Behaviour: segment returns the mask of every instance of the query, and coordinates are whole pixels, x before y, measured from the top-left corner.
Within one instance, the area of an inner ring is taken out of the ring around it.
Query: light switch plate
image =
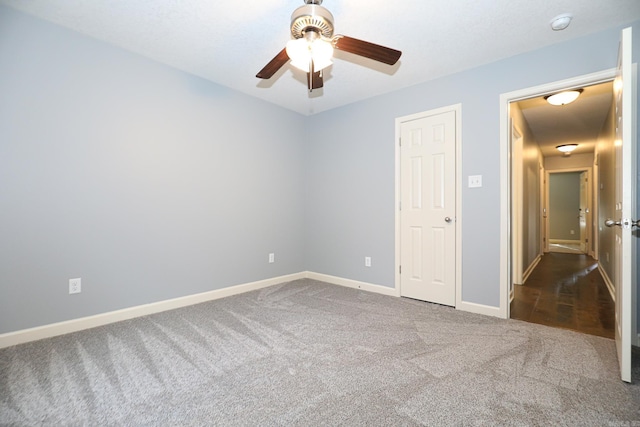
[[[474,175],[468,177],[468,187],[471,188],[475,188],[482,187],[482,175]]]

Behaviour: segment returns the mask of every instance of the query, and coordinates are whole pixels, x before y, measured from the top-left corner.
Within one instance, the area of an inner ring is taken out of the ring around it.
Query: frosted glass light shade
[[[568,104],[576,100],[581,93],[583,91],[581,90],[572,90],[560,92],[549,96],[545,98],[549,104],[559,106]]]
[[[562,145],[556,146],[556,149],[564,153],[569,153],[576,149],[579,146],[576,144],[566,144]]]
[[[309,41],[304,38],[300,38],[288,41],[286,48],[287,54],[291,60],[291,64],[297,68],[305,72],[309,72],[310,59],[313,59],[315,72],[321,70],[332,64],[333,47],[329,42],[319,39]]]

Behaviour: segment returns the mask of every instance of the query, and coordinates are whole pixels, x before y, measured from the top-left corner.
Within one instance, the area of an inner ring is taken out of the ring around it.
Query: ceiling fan
[[[307,73],[307,81],[309,92],[323,87],[323,69],[332,64],[331,59],[334,49],[340,50],[364,57],[390,65],[394,65],[399,59],[403,52],[343,35],[334,35],[333,15],[325,8],[321,6],[323,0],[304,0],[305,4],[294,11],[291,18],[291,34],[293,39],[288,42],[285,48],[276,55],[255,77],[263,79],[269,79],[290,60],[293,65]]]

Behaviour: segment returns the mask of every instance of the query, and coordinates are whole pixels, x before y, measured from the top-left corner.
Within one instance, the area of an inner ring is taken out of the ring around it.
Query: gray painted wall
[[[553,240],[580,240],[579,218],[578,218],[580,203],[580,172],[572,172],[568,173],[553,173],[549,175],[549,237]]]
[[[500,193],[499,98],[500,94],[616,67],[620,27],[506,59],[313,116],[309,125],[311,138],[307,144],[308,187],[306,233],[308,270],[394,287],[394,211],[394,134],[395,118],[458,103],[462,103],[462,168],[463,182],[471,175],[483,175],[483,187],[470,189],[464,186],[462,192],[462,300],[497,307],[499,303]],[[636,23],[634,56],[638,58],[640,23]],[[373,256],[373,266],[368,270],[363,263],[363,256]]]
[[[0,11],[0,189],[0,333],[306,270],[389,286],[394,286],[394,118],[462,102],[462,176],[483,174],[483,188],[463,190],[462,299],[491,306],[499,305],[499,94],[614,67],[616,62],[619,28],[527,53],[307,118],[298,115],[3,7]],[[82,276],[83,293],[72,297],[66,294],[68,278]],[[635,24],[635,59],[640,49],[640,22]],[[276,251],[276,264],[268,265],[265,255]],[[364,256],[372,256],[372,268],[364,268]]]
[[[304,270],[302,147],[299,137],[304,125],[304,117],[9,9],[0,6],[0,301],[0,333],[51,323],[283,275]],[[68,295],[68,278],[82,277],[82,294]],[[276,253],[276,263],[268,264],[268,252]]]

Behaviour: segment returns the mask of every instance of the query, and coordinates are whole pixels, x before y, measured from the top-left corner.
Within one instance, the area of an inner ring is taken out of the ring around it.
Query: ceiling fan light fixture
[[[332,64],[333,49],[335,49],[393,66],[398,62],[402,53],[401,51],[343,35],[334,35],[334,21],[333,16],[328,10],[321,6],[323,0],[304,0],[305,5],[298,8],[292,13],[290,30],[292,38],[283,49],[256,74],[257,79],[270,79],[283,67],[289,62],[294,66],[307,73],[307,85],[310,92],[323,86],[323,74],[322,70]]]
[[[570,153],[575,150],[578,146],[578,144],[562,144],[562,145],[555,146],[557,150],[562,152],[566,155]]]
[[[575,101],[580,95],[583,91],[583,89],[576,89],[564,91],[550,95],[546,96],[545,99],[549,104],[557,106],[567,105],[568,104]]]
[[[331,65],[332,63],[331,59],[333,55],[333,47],[330,42],[317,38],[314,40],[308,40],[305,38],[297,38],[289,41],[286,46],[286,52],[291,60],[291,64],[297,68],[305,72],[309,72],[310,61],[313,60],[314,66],[314,71],[319,71]]]

